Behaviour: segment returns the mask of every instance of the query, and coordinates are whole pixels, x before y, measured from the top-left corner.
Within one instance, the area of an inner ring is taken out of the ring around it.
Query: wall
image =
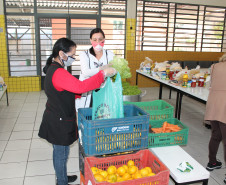
[[[133,85],[135,85],[136,79],[136,69],[139,69],[140,65],[140,63],[144,61],[146,56],[147,57],[148,57],[154,61],[161,62],[169,60],[190,61],[218,61],[219,59],[223,54],[224,53],[218,52],[189,52],[169,51],[127,51],[126,58],[126,59],[129,63],[129,66],[131,70],[132,76],[132,78],[126,80],[129,82]],[[155,82],[142,76],[139,76],[138,81],[139,87],[149,87],[158,86],[158,83]]]

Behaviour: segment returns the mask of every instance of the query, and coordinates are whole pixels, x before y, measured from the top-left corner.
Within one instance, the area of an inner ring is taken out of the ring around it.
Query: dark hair
[[[92,38],[93,34],[97,33],[101,33],[105,39],[105,35],[102,29],[100,28],[96,28],[94,29],[90,32],[90,40]],[[94,55],[96,58],[96,55],[92,46],[89,50],[90,52],[90,54]]]
[[[71,47],[76,47],[76,43],[73,41],[67,38],[61,38],[57,40],[54,45],[52,51],[52,53],[47,60],[46,65],[43,69],[43,72],[46,74],[47,71],[49,66],[51,65],[52,61],[52,59],[58,57],[59,55],[59,51],[61,51],[61,50],[66,53],[70,51],[71,49]]]

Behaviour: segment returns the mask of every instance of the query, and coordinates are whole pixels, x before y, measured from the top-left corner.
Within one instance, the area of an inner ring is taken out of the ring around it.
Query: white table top
[[[0,101],[6,91],[7,87],[8,86],[3,86],[3,91],[0,91]]]
[[[170,86],[181,91],[193,96],[201,100],[206,101],[207,101],[209,93],[209,89],[205,87],[197,87],[193,88],[189,87],[190,88],[184,88],[180,86],[178,86],[174,85],[168,82],[171,80],[164,80],[156,78],[147,73],[143,72],[139,70],[136,70],[136,72],[145,76],[149,78],[159,82],[160,83],[164,84],[168,86]]]
[[[189,182],[194,181],[196,181],[204,179],[208,179],[210,176],[210,172],[208,171],[200,164],[186,152],[179,146],[168,146],[166,147],[149,148],[149,150],[155,154],[170,170],[170,174],[175,181],[179,183]],[[182,162],[188,162],[192,165],[194,169],[190,172],[180,172],[177,168],[177,166]]]

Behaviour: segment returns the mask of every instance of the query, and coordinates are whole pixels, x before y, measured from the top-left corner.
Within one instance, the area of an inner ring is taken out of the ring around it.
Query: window
[[[36,59],[36,51],[35,38],[34,21],[34,17],[32,16],[7,16],[7,29],[8,41],[9,55],[10,71],[10,75],[13,76],[32,76],[37,75],[37,73],[36,66],[37,68]]]
[[[138,1],[137,8],[137,19],[136,42],[136,49],[145,50],[174,51],[209,51],[218,52],[226,50],[224,35],[225,35],[225,8],[186,4],[176,3],[171,3],[157,2],[145,0],[143,1]]]
[[[7,28],[9,51],[9,56],[10,76],[29,76],[40,75],[44,76],[42,70],[46,63],[46,61],[52,51],[52,47],[57,39],[63,37],[68,37],[77,43],[76,61],[69,70],[73,75],[80,75],[80,68],[79,53],[90,48],[91,46],[89,38],[90,32],[93,28],[100,27],[103,29],[106,34],[106,39],[105,48],[112,50],[117,55],[124,58],[125,40],[125,21],[127,0],[55,0],[4,0],[7,20]]]

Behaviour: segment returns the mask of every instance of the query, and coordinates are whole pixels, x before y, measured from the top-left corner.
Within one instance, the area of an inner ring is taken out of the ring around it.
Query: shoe
[[[76,181],[77,179],[77,175],[71,175],[73,176],[68,176],[68,183],[72,183]]]
[[[226,185],[226,178],[225,176],[224,182]]]
[[[77,175],[73,175],[71,176],[67,176],[68,178],[68,185],[70,185],[70,183],[74,183],[77,179]],[[56,185],[58,185],[57,183]]]
[[[213,164],[209,163],[207,165],[206,169],[209,171],[213,171],[215,169],[220,169],[222,167],[222,163],[219,161],[215,161],[217,162]]]

